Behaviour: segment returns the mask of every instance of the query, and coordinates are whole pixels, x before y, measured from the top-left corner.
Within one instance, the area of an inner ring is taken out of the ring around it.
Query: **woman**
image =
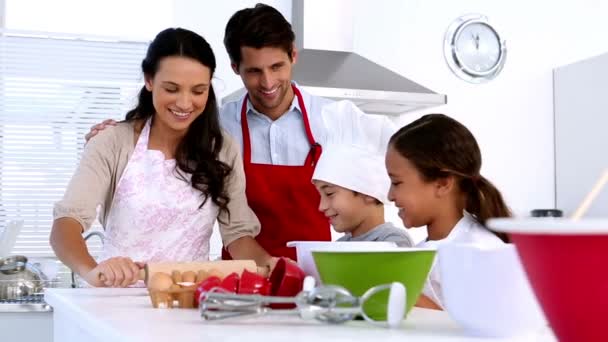
[[[125,121],[100,133],[98,137],[87,144],[79,166],[70,183],[62,200],[55,205],[51,244],[59,259],[93,286],[127,286],[136,282],[138,272],[145,262],[207,260],[213,224],[218,219],[223,242],[233,257],[239,259],[254,259],[260,265],[270,265],[276,262],[254,239],[260,229],[258,220],[248,206],[245,196],[245,178],[238,146],[219,127],[216,101],[211,82],[216,65],[213,51],[205,39],[187,29],[164,29],[152,42],[142,63],[145,85],[140,92],[138,105],[126,115]],[[99,265],[89,254],[82,236],[96,218],[97,206],[101,206],[100,221],[105,228],[106,240]]]

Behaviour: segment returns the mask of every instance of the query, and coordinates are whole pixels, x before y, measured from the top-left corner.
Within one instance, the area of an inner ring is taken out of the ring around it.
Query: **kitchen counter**
[[[44,300],[54,308],[54,341],[110,341],[114,342],[131,341],[178,341],[182,342],[195,341],[252,342],[259,341],[267,342],[276,341],[284,342],[311,341],[319,342],[326,341],[400,341],[557,341],[548,328],[535,334],[511,339],[483,339],[467,336],[445,312],[414,308],[399,329],[389,329],[371,325],[363,321],[355,321],[342,325],[330,325],[314,321],[307,321],[291,316],[267,316],[208,322],[201,320],[197,309],[153,309],[146,289],[47,289]]]

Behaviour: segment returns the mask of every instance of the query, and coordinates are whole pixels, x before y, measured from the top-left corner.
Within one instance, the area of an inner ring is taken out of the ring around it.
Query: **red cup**
[[[272,271],[269,278],[271,283],[271,294],[274,296],[294,296],[301,292],[305,275],[303,271],[293,262],[284,257],[279,259],[275,267]]]
[[[229,292],[233,293],[237,293],[237,292],[239,288],[240,278],[238,273],[234,272],[224,278],[221,283],[220,286],[221,287]]]
[[[489,221],[488,225],[495,230],[509,233],[510,240],[515,244],[530,283],[550,325],[560,342],[599,341],[608,341],[608,330],[605,326],[608,316],[608,271],[606,267],[608,244],[608,220],[592,219],[584,219],[576,221],[566,219],[536,220],[497,219]]]
[[[271,292],[271,285],[269,280],[262,276],[256,273],[244,270],[241,275],[238,292],[240,294],[252,294],[269,295]]]
[[[198,284],[194,294],[194,303],[195,307],[199,307],[199,302],[201,298],[201,294],[205,293],[212,289],[212,288],[219,287],[222,282],[220,278],[215,276],[211,276],[202,281]]]

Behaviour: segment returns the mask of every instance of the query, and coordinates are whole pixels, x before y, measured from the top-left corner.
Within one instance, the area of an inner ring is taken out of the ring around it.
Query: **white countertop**
[[[197,309],[153,309],[146,289],[114,289],[47,289],[44,300],[54,308],[54,326],[55,342],[68,341],[144,341],[148,342],[157,341],[167,342],[208,341],[236,342],[275,341],[285,342],[310,341],[381,341],[385,342],[400,341],[556,341],[549,329],[528,336],[509,339],[486,339],[467,336],[445,312],[414,308],[399,329],[392,329],[374,326],[362,321],[355,321],[340,325],[330,325],[314,321],[306,321],[298,317],[274,316],[243,318],[219,321],[206,322],[201,319]]]

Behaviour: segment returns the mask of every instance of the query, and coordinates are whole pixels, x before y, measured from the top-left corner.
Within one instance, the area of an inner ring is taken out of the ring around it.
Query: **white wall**
[[[394,120],[402,126],[428,112],[441,112],[452,116],[467,125],[479,142],[483,156],[482,174],[497,185],[516,214],[525,216],[533,208],[550,208],[554,206],[554,161],[552,68],[608,51],[608,41],[604,36],[608,29],[608,3],[598,0],[529,1],[467,0],[454,1],[440,0],[355,0],[355,51],[406,76],[431,89],[448,95],[448,104],[428,111],[406,114]],[[504,70],[498,78],[486,84],[475,85],[464,82],[453,76],[444,61],[443,44],[445,31],[451,22],[459,16],[467,13],[481,13],[486,15],[507,41],[508,55]],[[208,3],[191,0],[176,0],[175,23],[195,30],[209,39],[218,57],[218,77],[224,81],[223,93],[228,93],[240,87],[240,80],[230,71],[228,59],[222,44],[224,26],[232,13],[241,8],[254,5],[256,1],[237,1]],[[290,20],[291,16],[291,0],[277,0],[266,2],[276,7]],[[392,210],[388,220],[399,222]]]
[[[173,19],[173,5],[172,0],[112,0],[96,1],[62,0],[45,1],[33,0],[6,0],[6,27],[11,29],[49,32],[72,33],[87,35],[118,37],[125,39],[146,40],[151,40],[159,31],[172,25]]]
[[[369,1],[357,0],[357,39],[355,51],[408,77],[434,90],[448,95],[448,105],[430,111],[448,114],[463,122],[474,133],[481,147],[483,158],[482,174],[492,180],[504,194],[508,203],[517,214],[526,216],[531,208],[554,207],[554,171],[552,69],[563,64],[608,51],[608,42],[603,36],[608,28],[608,4],[600,1],[561,1],[549,2],[516,0],[512,1],[467,0],[455,1],[429,0],[377,0],[372,8]],[[508,55],[504,70],[498,78],[486,84],[475,85],[464,82],[453,76],[445,63],[443,55],[443,41],[446,28],[458,16],[471,12],[486,14],[507,41]],[[421,114],[409,114],[396,119],[402,125],[418,118]],[[391,36],[381,36],[389,31]]]

